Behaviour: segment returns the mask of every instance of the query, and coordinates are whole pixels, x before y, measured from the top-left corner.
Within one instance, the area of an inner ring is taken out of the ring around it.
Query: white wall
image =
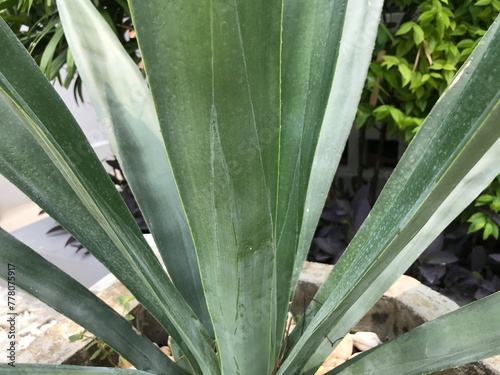
[[[85,102],[76,104],[73,94],[73,88],[66,89],[55,82],[54,87],[70,110],[99,156],[101,160],[112,155],[106,139],[100,130],[97,116],[87,96],[84,87],[83,92]],[[0,175],[0,216],[4,211],[31,201],[27,197],[6,179]]]

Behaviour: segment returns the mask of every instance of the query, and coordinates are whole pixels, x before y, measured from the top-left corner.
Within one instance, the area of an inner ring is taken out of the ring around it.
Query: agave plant
[[[288,334],[286,326],[290,300],[354,117],[375,38],[382,2],[378,0],[337,0],[129,1],[147,76],[147,82],[89,0],[57,0],[63,28],[80,73],[168,269],[167,276],[76,123],[36,65],[5,24],[0,22],[0,107],[2,136],[0,140],[0,171],[24,191],[101,261],[163,326],[190,364],[183,367],[167,358],[151,341],[135,332],[130,324],[94,295],[4,231],[0,231],[1,263],[15,265],[15,283],[98,336],[134,365],[139,371],[41,365],[1,365],[0,373],[201,374],[312,374],[339,341],[450,221],[464,209],[500,171],[500,64],[500,20],[496,21],[428,117],[387,184],[373,210],[309,306],[299,328]],[[422,326],[336,368],[331,373],[421,374],[500,354],[498,330],[500,295],[495,294]],[[2,266],[0,275],[8,279],[8,267]]]

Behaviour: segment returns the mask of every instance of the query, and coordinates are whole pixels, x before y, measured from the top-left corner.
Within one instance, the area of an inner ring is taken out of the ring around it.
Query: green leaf
[[[372,61],[370,64],[369,68],[369,72],[370,76],[372,74],[376,77],[383,75],[383,70],[381,66],[380,62],[376,61]]]
[[[440,22],[436,22],[436,27],[435,29],[437,33],[438,37],[438,38],[442,40],[444,37],[445,25],[442,21]],[[440,17],[436,17],[437,20],[439,20],[439,18]],[[438,16],[439,16],[440,13],[438,13]]]
[[[476,200],[475,205],[475,206],[479,206],[484,205],[489,203],[493,200],[493,196],[487,194],[479,196]]]
[[[100,8],[98,11],[94,6],[93,8],[101,15],[100,19],[104,20],[108,25],[112,32],[117,35],[118,34],[117,29],[115,23],[110,15],[106,9]],[[89,5],[93,5],[89,2],[91,1],[86,2],[91,4]],[[59,12],[60,11],[60,7],[58,7]]]
[[[444,12],[438,12],[436,18],[438,22],[438,25],[442,24],[444,28],[449,28],[450,26],[450,19],[448,15]]]
[[[368,67],[374,42],[373,38],[358,38],[357,31],[362,26],[367,31],[366,35],[374,35],[377,27],[382,2],[378,2],[369,7],[363,1],[351,1],[348,6],[344,26],[344,30],[331,91],[317,146],[312,170],[310,175],[302,221],[302,227],[299,239],[299,250],[302,255],[298,256],[295,265],[295,279],[302,268],[302,263],[314,233],[323,205],[324,200],[329,190],[333,176],[346,140],[349,134],[351,125],[363,84],[364,77],[354,72],[365,71]],[[289,373],[287,361],[280,366],[279,374]],[[360,48],[354,49],[350,48],[352,40],[356,40]]]
[[[434,63],[429,67],[429,69],[438,70],[442,70],[445,63],[443,60],[436,60],[432,62]]]
[[[49,34],[55,32],[54,29],[57,29],[57,26],[60,22],[58,17],[55,17],[49,21],[40,32],[30,45],[28,49],[29,53],[32,53],[35,49],[40,41]],[[32,28],[36,27],[37,26],[33,26]]]
[[[282,4],[280,0],[257,0],[232,3],[191,0],[168,2],[161,0],[141,1],[131,0],[131,7],[140,47],[170,162],[191,229],[208,307],[213,323],[222,373],[261,374],[272,372],[278,354],[274,351],[276,339],[274,290],[275,282],[275,250],[273,221],[276,208],[278,142],[280,126],[280,79]],[[158,56],[166,56],[158,65]]]
[[[395,35],[397,36],[406,34],[407,33],[413,29],[414,29],[415,26],[419,26],[412,22],[406,22],[402,24],[398,30]]]
[[[489,221],[485,223],[483,234],[483,240],[486,240],[491,234],[492,236],[493,230],[493,224]]]
[[[405,64],[399,64],[398,67],[399,73],[400,71],[402,81],[402,85],[403,87],[407,85],[410,83],[412,76],[412,72],[410,68]]]
[[[375,115],[376,120],[382,120],[390,115],[390,108],[392,108],[388,105],[381,105],[373,110],[373,115]]]
[[[361,111],[358,107],[358,109],[355,121],[355,128],[358,130],[365,125],[370,118],[371,117],[371,113]]]
[[[176,364],[187,372],[187,373],[192,374],[193,372],[191,365],[189,363],[186,358],[184,354],[180,349],[178,344],[171,338],[170,337],[168,343],[171,350],[172,355]]]
[[[496,223],[492,222],[492,231],[491,235],[497,240],[498,240],[500,232],[498,225]]]
[[[404,116],[403,112],[396,108],[392,106],[390,108],[390,114],[393,119],[396,123],[397,124],[401,123],[403,120]]]
[[[0,172],[15,184],[72,234],[125,285],[165,328],[174,337],[182,337],[186,356],[198,359],[200,366],[216,368],[215,358],[210,337],[178,291],[171,282],[146,242],[132,216],[93,151],[81,130],[55,91],[7,25],[0,19],[0,41],[4,53],[0,54],[0,109],[2,121],[2,133],[9,137],[0,137]],[[11,63],[13,58],[17,64]]]
[[[124,317],[125,320],[129,321],[134,320],[134,316],[130,314],[126,314]]]
[[[436,47],[440,44],[441,40],[436,37],[436,36],[432,34],[426,39],[426,43],[427,42],[430,54],[434,54],[433,53]]]
[[[45,48],[40,62],[40,68],[44,73],[47,77],[51,77],[51,66],[54,56],[55,51],[63,35],[63,30],[59,25],[55,30],[54,34]]]
[[[308,185],[298,246],[298,255],[295,262],[292,288],[296,283],[319,220],[326,197],[330,189],[334,174],[340,160],[341,155],[350,132],[365,79],[364,74],[358,74],[368,70],[383,2],[374,0],[368,7],[363,0],[351,0],[348,4],[343,29],[342,40],[336,65],[331,89],[316,148]],[[373,37],[359,38],[358,31],[361,27]],[[354,39],[358,48],[351,48]],[[281,367],[279,373],[285,368]]]
[[[396,76],[396,73],[392,71],[385,71],[383,75],[384,80],[386,80],[392,88],[399,88],[399,83]]]
[[[390,40],[391,44],[397,42],[392,33],[389,29],[385,24],[381,22],[379,26],[377,34],[376,45],[384,45]]]
[[[427,93],[425,89],[423,88],[421,84],[419,84],[417,88],[414,90],[415,96],[419,99],[424,98],[424,97]],[[418,82],[421,83],[423,82]]]
[[[433,9],[421,13],[418,19],[418,22],[424,27],[428,25],[435,17],[436,11],[437,10]]]
[[[347,2],[322,0],[313,2],[293,0],[285,2],[283,14],[282,97],[278,192],[278,203],[276,219],[276,238],[277,254],[276,258],[277,336],[279,341],[284,340],[286,323],[289,304],[312,239],[332,177],[329,172],[336,169],[346,139],[352,124],[362,84],[363,75],[366,71],[374,41],[372,37],[360,39],[355,31],[362,23],[368,35],[376,36],[379,1],[371,9],[361,2],[356,1],[352,5]],[[329,170],[321,176],[315,175],[313,161],[318,153],[320,132],[333,132],[332,110],[336,113],[336,127],[338,138],[328,146],[336,149],[328,151],[329,159],[322,167]],[[354,77],[351,70],[346,68],[345,62],[360,59],[360,76]],[[368,53],[352,55],[354,51],[345,51],[355,41],[360,48],[366,48]],[[351,96],[352,102],[345,102],[348,81],[356,96]],[[337,95],[334,107],[325,110],[333,95]],[[340,100],[340,91],[344,97]]]
[[[66,54],[66,65],[67,69],[66,76],[62,85],[66,88],[68,88],[71,84],[75,75],[76,71],[76,67],[73,56],[70,49],[68,47]]]
[[[159,350],[157,346],[144,336],[136,333],[131,325],[93,293],[28,247],[0,228],[0,258],[5,266],[0,268],[0,277],[5,279],[9,277],[7,263],[15,267],[15,284],[29,293],[42,300],[48,305],[88,330],[107,343],[139,369],[152,371],[156,374],[182,374],[173,363]],[[68,337],[71,343],[83,338],[85,331]]]
[[[496,196],[498,197],[494,197],[494,198],[490,205],[490,209],[497,213],[500,211],[500,197]]]
[[[416,45],[420,45],[424,39],[424,32],[420,26],[416,24],[415,25],[413,28],[413,39]]]
[[[383,61],[382,66],[384,66],[388,68],[390,68],[393,66],[398,65],[402,62],[401,61],[398,57],[394,56],[386,55],[383,57]]]
[[[473,47],[474,43],[475,42],[471,39],[464,39],[459,42],[458,41],[457,47],[461,49],[468,48],[469,48]]]
[[[89,350],[93,347],[97,345],[98,341],[94,340],[91,340],[90,343],[89,343],[85,346],[85,350]]]
[[[500,171],[500,129],[497,124],[500,119],[500,44],[499,17],[469,60],[464,65],[441,99],[437,103],[415,137],[391,176],[370,214],[308,308],[302,337],[297,329],[288,339],[288,357],[297,358],[295,366],[287,368],[293,372],[304,367],[306,359],[312,357],[310,367],[318,366],[332,350],[331,343],[344,336],[366,311],[450,222],[456,216],[481,192]],[[472,97],[476,103],[473,107],[462,104]],[[323,339],[330,329],[329,340]],[[318,340],[324,341],[318,350]]]
[[[404,111],[405,109],[405,114],[408,115],[412,112],[415,107],[415,103],[413,101],[409,101],[404,104],[405,106]]]
[[[428,74],[423,74],[423,75],[417,72],[411,82],[410,87],[411,90],[414,90],[424,85],[430,79],[430,75]],[[417,98],[421,97],[421,96],[417,94]],[[426,91],[423,91],[423,94],[426,94]]]
[[[462,24],[459,24],[456,28],[451,34],[453,36],[461,36],[466,34],[467,33],[467,29],[466,25]]]
[[[424,112],[427,107],[427,100],[423,99],[418,99],[417,101],[416,99],[416,104],[419,109],[423,112]]]
[[[396,54],[398,56],[405,56],[416,47],[413,40],[411,39],[406,39],[404,40],[400,40],[398,44],[397,43]],[[403,57],[401,60],[404,61]]]
[[[477,212],[472,215],[471,216],[467,221],[470,222],[478,221],[479,220],[483,221],[485,220],[485,216],[484,213],[480,212]]]
[[[500,293],[496,293],[471,304],[426,323],[402,335],[358,356],[326,374],[358,375],[371,374],[375,368],[379,374],[403,374],[408,375],[429,373],[469,363],[500,354],[500,338],[497,330],[491,328],[500,326],[500,315],[497,311],[500,307]],[[402,348],[411,348],[411,350],[402,350]]]
[[[492,0],[480,0],[478,1],[473,5],[478,6],[486,6],[491,4]]]
[[[128,182],[143,214],[172,280],[209,332],[212,330],[199,275],[197,259],[189,228],[173,177],[161,135],[153,102],[146,83],[140,71],[94,6],[88,0],[74,1],[60,0],[57,4],[67,40],[73,52],[79,71],[104,130],[119,161]],[[164,219],[168,215],[169,220]]]
[[[15,364],[15,367],[2,363],[0,366],[0,375],[34,375],[32,374],[41,375],[83,375],[87,374],[98,375],[151,375],[153,373],[136,370],[99,367],[76,366],[62,365],[25,364]]]
[[[0,2],[0,11],[3,10],[16,6],[18,2],[18,0],[2,0],[4,1]]]
[[[75,334],[68,337],[68,340],[71,342],[75,342],[83,339],[83,336],[80,332],[79,334]]]
[[[444,71],[443,72],[443,77],[444,77],[446,82],[449,84],[452,82],[454,75],[455,77],[455,72],[451,70],[446,70]]]
[[[102,349],[98,348],[100,349],[95,350],[95,351],[91,356],[89,359],[91,361],[97,358],[102,351]]]
[[[130,306],[129,302],[135,300],[135,297],[131,295],[122,295],[117,298],[118,303],[124,307],[124,309],[129,310],[130,310]]]

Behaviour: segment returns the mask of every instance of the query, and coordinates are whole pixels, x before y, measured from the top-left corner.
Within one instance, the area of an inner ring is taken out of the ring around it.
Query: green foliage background
[[[388,135],[399,137],[409,143],[440,96],[451,81],[456,72],[468,57],[479,42],[500,11],[500,0],[463,1],[459,0],[388,0],[385,4],[374,53],[363,95],[357,114],[356,125],[357,129],[376,127],[380,130],[385,127]],[[491,236],[497,239],[499,235],[500,189],[500,180],[498,177],[460,218],[471,223],[469,232],[482,231],[484,240]]]
[[[81,80],[78,76],[74,60],[66,42],[57,10],[55,0],[0,0],[0,15],[4,19],[33,57],[49,80],[57,79],[65,88],[69,87],[74,77],[77,77],[74,88],[75,98],[82,100],[81,85]],[[138,47],[136,39],[129,32],[133,30],[128,3],[124,0],[91,0],[107,22],[115,32],[117,36],[131,57],[138,63],[141,59],[137,54]],[[63,79],[61,69],[66,65],[66,74]]]

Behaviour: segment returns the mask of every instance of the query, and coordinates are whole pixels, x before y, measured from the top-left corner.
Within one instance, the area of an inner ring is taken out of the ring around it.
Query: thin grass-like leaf
[[[55,31],[43,52],[40,63],[40,68],[46,76],[51,76],[52,66],[52,62],[54,58],[54,54],[57,47],[64,34],[62,28],[60,24],[56,24]]]

